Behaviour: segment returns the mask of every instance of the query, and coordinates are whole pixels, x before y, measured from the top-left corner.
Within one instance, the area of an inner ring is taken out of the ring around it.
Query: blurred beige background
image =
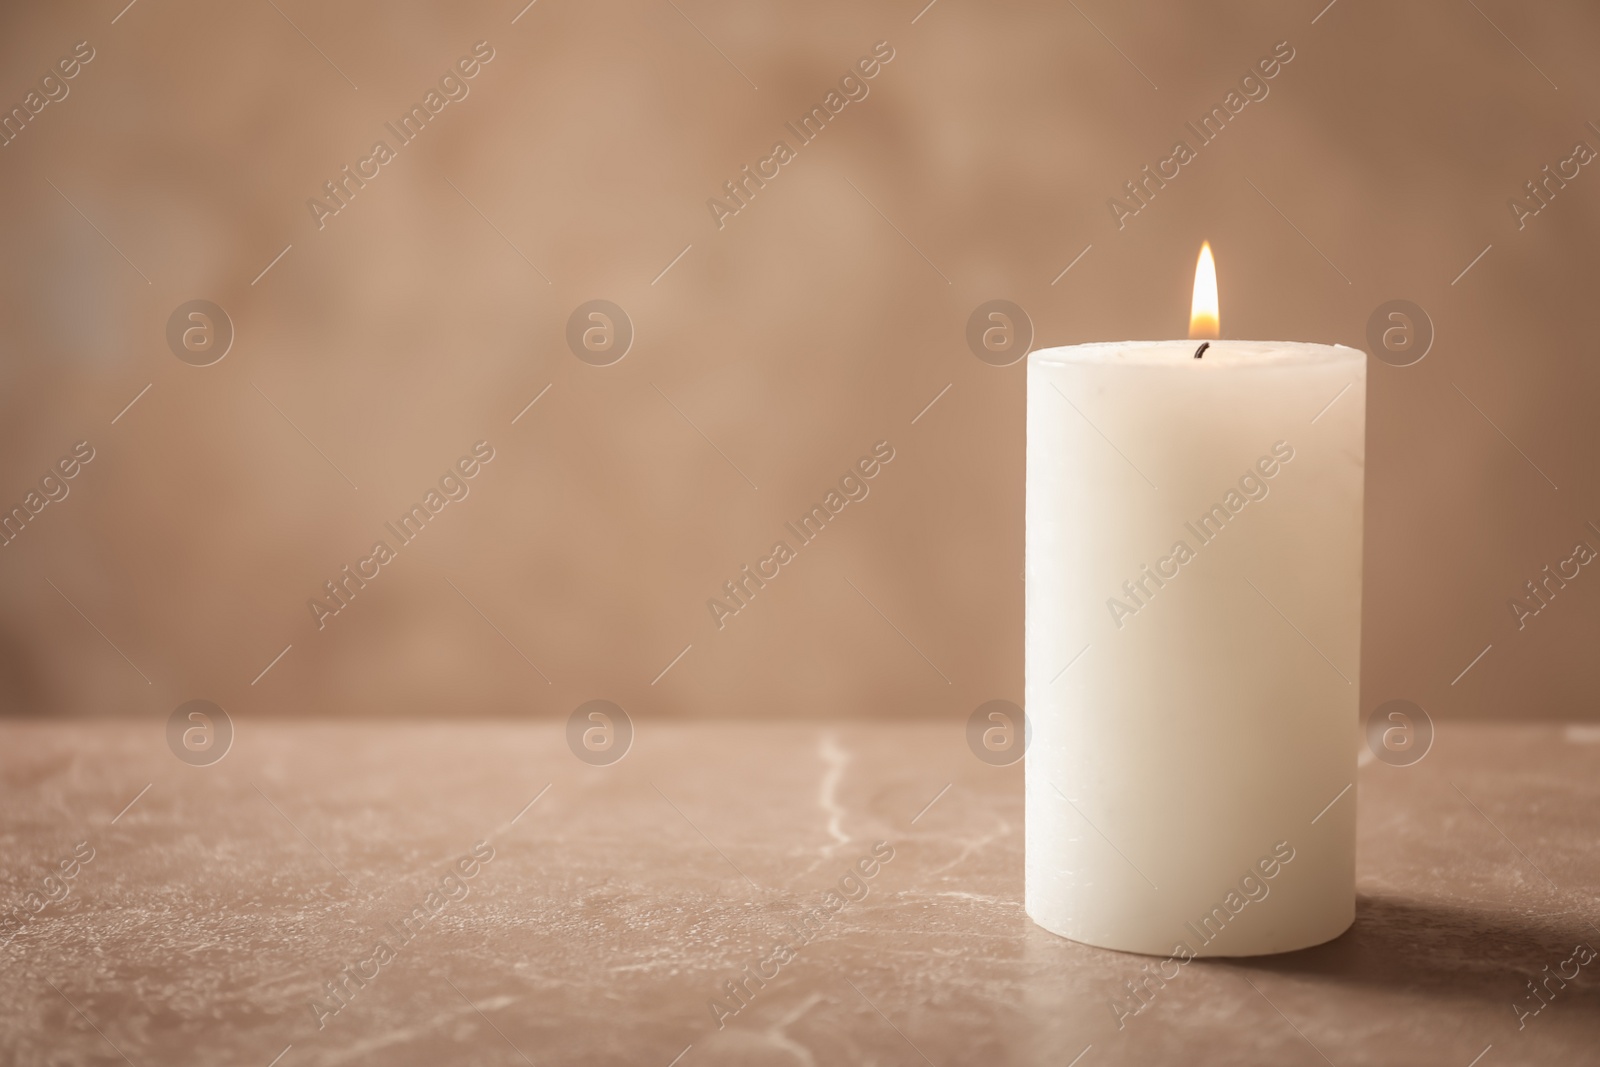
[[[82,40],[94,56],[0,153],[5,244],[0,392],[0,503],[9,510],[80,440],[95,456],[0,554],[0,708],[11,715],[151,717],[199,696],[250,716],[562,716],[593,696],[651,716],[964,716],[986,699],[1022,699],[1023,363],[994,368],[974,357],[963,335],[975,306],[1002,297],[1030,313],[1038,345],[1184,335],[1195,249],[1211,239],[1221,271],[1224,336],[1365,343],[1368,316],[1387,299],[1415,300],[1431,315],[1437,338],[1420,364],[1370,367],[1363,710],[1405,696],[1439,717],[1595,717],[1600,581],[1586,569],[1520,631],[1506,602],[1583,537],[1598,548],[1595,288],[1600,176],[1585,165],[1521,231],[1506,201],[1584,142],[1600,149],[1600,11],[1577,3],[1132,3],[739,4],[700,0],[549,0],[419,6],[254,0],[236,4],[111,2],[8,6],[0,39],[0,106],[15,107]],[[896,457],[828,530],[719,631],[706,605],[878,441]],[[495,450],[469,487],[319,632],[306,605],[479,440]],[[1284,40],[1295,59],[1120,232],[1106,203]],[[880,41],[894,52],[854,101],[719,230],[706,202],[769,149]],[[357,161],[479,41],[494,58],[320,230],[306,202]],[[592,367],[567,349],[567,317],[592,298],[624,307],[637,335],[620,363]],[[194,298],[224,307],[237,335],[220,363],[191,367],[167,347],[168,316]]]

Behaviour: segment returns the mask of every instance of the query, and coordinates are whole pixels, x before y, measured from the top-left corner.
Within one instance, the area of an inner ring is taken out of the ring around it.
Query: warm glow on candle
[[[1220,317],[1215,262],[1208,242],[1203,242],[1196,265],[1189,331],[1190,339],[1217,339],[1220,335]]]

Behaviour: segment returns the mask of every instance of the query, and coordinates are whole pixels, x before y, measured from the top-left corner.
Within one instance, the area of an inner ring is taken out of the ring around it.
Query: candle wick
[[[1196,350],[1193,358],[1197,359],[1201,359],[1205,350],[1209,347],[1210,341],[1205,341]]]

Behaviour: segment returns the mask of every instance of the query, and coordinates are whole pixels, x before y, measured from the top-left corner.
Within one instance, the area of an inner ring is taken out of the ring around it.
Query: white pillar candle
[[[1192,341],[1079,345],[1033,352],[1028,361],[1026,521],[1026,710],[1033,734],[1026,755],[1026,909],[1032,920],[1050,931],[1090,945],[1163,956],[1236,956],[1288,951],[1328,941],[1353,922],[1366,357],[1350,347],[1217,340],[1196,360]]]

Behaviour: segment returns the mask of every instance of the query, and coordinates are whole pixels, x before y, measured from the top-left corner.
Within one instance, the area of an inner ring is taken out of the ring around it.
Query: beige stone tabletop
[[[0,929],[0,1061],[18,1064],[392,1065],[1039,1064],[1507,1065],[1600,1063],[1600,960],[1584,963],[1600,945],[1600,728],[1442,724],[1431,753],[1409,768],[1364,759],[1356,788],[1337,802],[1359,802],[1358,921],[1334,943],[1279,957],[1188,964],[1133,1011],[1127,986],[1150,959],[1084,947],[1035,928],[1022,909],[1022,766],[990,767],[968,752],[961,723],[781,725],[639,723],[631,752],[609,767],[580,763],[557,724],[330,725],[242,721],[226,759],[198,768],[174,758],[159,725],[0,725],[3,866]]]

